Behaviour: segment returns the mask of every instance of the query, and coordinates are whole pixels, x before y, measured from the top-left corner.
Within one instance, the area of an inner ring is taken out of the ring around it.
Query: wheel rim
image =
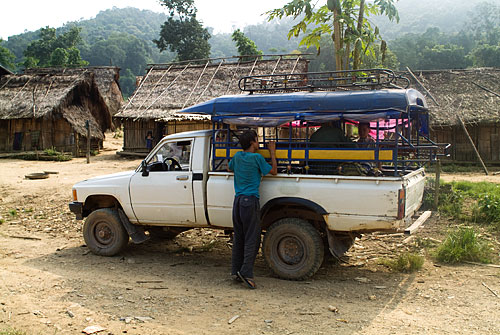
[[[96,241],[103,246],[105,246],[109,245],[113,242],[114,238],[114,233],[111,227],[107,222],[102,221],[95,223],[94,232],[94,236]]]
[[[277,254],[281,261],[289,265],[297,265],[301,263],[304,259],[305,253],[306,248],[301,240],[294,236],[285,236],[279,241],[277,250]]]

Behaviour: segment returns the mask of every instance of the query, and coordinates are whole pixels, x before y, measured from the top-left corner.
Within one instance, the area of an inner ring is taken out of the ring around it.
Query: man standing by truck
[[[267,163],[262,155],[258,154],[259,145],[257,135],[255,131],[246,131],[240,136],[239,141],[244,151],[237,152],[229,164],[229,169],[234,172],[234,180],[235,196],[232,215],[233,220],[234,234],[232,253],[232,276],[242,281],[251,289],[255,289],[256,287],[253,275],[253,268],[260,244],[260,237],[261,233],[260,220],[259,185],[260,187],[261,177],[270,173],[273,175],[277,175],[277,164],[275,152],[275,142],[269,142],[268,147],[271,157],[272,166]]]

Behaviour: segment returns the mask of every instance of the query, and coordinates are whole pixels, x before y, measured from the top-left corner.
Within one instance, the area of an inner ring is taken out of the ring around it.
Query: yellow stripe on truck
[[[320,160],[362,160],[366,161],[371,160],[375,160],[375,149],[359,150],[332,150],[310,149],[309,152],[309,159]],[[241,149],[217,149],[215,154],[216,158],[227,158],[227,152],[229,151],[229,157],[232,158],[238,152],[243,150]],[[393,150],[379,150],[379,160],[393,160]],[[301,149],[291,150],[291,159],[305,159],[305,150]],[[288,150],[276,150],[276,159],[289,159],[288,154]],[[270,158],[270,154],[268,150],[258,150],[257,152],[266,158]]]

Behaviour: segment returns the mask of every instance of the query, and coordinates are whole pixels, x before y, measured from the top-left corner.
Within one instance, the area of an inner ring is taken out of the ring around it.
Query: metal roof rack
[[[399,88],[404,89],[409,87],[410,81],[405,77],[395,74],[392,70],[386,69],[362,69],[354,70],[299,73],[256,75],[242,77],[237,84],[240,90],[252,93],[256,92],[261,93],[271,93],[301,91],[318,91],[349,90],[356,89],[360,90],[390,88]]]

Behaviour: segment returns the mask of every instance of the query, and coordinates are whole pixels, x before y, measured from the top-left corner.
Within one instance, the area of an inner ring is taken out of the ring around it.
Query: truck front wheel
[[[284,218],[273,223],[267,231],[264,237],[263,246],[263,252],[266,262],[275,274],[284,279],[295,280],[302,280],[314,275],[320,267],[323,261],[324,255],[324,245],[321,237],[319,233],[308,221],[297,218]]]
[[[93,211],[87,218],[83,227],[83,233],[85,242],[88,248],[95,254],[105,256],[112,256],[117,254],[127,246],[129,239],[129,237],[119,218],[118,214],[115,210],[108,208],[104,208]]]

